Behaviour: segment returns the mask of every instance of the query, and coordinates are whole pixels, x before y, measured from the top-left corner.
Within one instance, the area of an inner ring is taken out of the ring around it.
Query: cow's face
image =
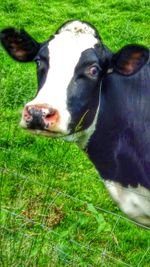
[[[29,62],[34,60],[37,65],[37,72],[39,88],[36,97],[25,106],[22,115],[21,126],[35,131],[36,132],[52,136],[62,136],[66,135],[87,129],[91,126],[95,118],[98,109],[100,89],[100,83],[107,59],[108,55],[108,51],[101,42],[95,29],[90,25],[86,23],[78,21],[73,21],[65,24],[60,28],[52,38],[43,44],[39,44],[24,31],[19,32],[14,29],[6,29],[1,34],[1,40],[4,47],[13,58],[22,62]]]

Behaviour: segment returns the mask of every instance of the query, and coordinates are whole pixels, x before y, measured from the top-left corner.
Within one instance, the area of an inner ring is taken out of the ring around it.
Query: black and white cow
[[[70,141],[75,141],[80,147],[86,151],[102,177],[113,199],[117,202],[124,213],[134,220],[145,225],[150,225],[150,52],[147,48],[137,45],[129,45],[123,48],[118,53],[114,54],[104,46],[95,28],[87,23],[79,21],[73,21],[65,23],[47,42],[42,44],[38,43],[24,31],[18,31],[13,28],[4,29],[1,33],[1,43],[10,55],[15,59],[21,62],[29,62],[34,61],[37,65],[38,84],[39,84],[37,95],[31,102],[27,103],[23,111],[21,126],[29,129],[36,133],[46,135],[52,137],[62,137]]]

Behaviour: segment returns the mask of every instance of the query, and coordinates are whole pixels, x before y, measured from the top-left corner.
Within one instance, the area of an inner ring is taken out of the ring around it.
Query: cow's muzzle
[[[45,104],[37,104],[35,105],[28,105],[24,108],[23,115],[23,119],[26,127],[30,129],[46,130],[50,130],[49,131],[54,129],[59,119],[59,115],[58,111],[50,107],[49,105]]]

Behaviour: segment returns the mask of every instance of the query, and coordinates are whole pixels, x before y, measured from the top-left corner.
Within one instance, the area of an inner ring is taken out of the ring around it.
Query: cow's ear
[[[13,28],[8,28],[1,31],[0,35],[0,39],[1,43],[10,56],[16,60],[22,62],[29,62],[33,60],[37,54],[40,48],[40,44],[33,39],[30,35],[23,30],[19,31]]]
[[[140,70],[145,63],[146,63],[149,58],[149,50],[143,46],[137,45],[127,45],[127,46],[123,48],[117,53],[113,56],[112,62],[112,66],[114,70],[124,75],[131,75]]]

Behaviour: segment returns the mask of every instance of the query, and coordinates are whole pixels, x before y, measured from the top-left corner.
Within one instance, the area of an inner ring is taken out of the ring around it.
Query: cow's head
[[[1,43],[9,54],[16,60],[22,62],[29,62],[34,61],[37,65],[38,89],[37,96],[24,107],[21,123],[22,127],[30,129],[36,132],[52,136],[65,136],[77,132],[83,131],[91,126],[95,118],[98,109],[100,89],[100,82],[103,74],[107,66],[108,61],[111,54],[108,50],[102,43],[97,33],[96,29],[87,23],[79,21],[66,22],[47,42],[41,44],[37,42],[23,30],[19,32],[13,28],[4,29],[1,33]]]

